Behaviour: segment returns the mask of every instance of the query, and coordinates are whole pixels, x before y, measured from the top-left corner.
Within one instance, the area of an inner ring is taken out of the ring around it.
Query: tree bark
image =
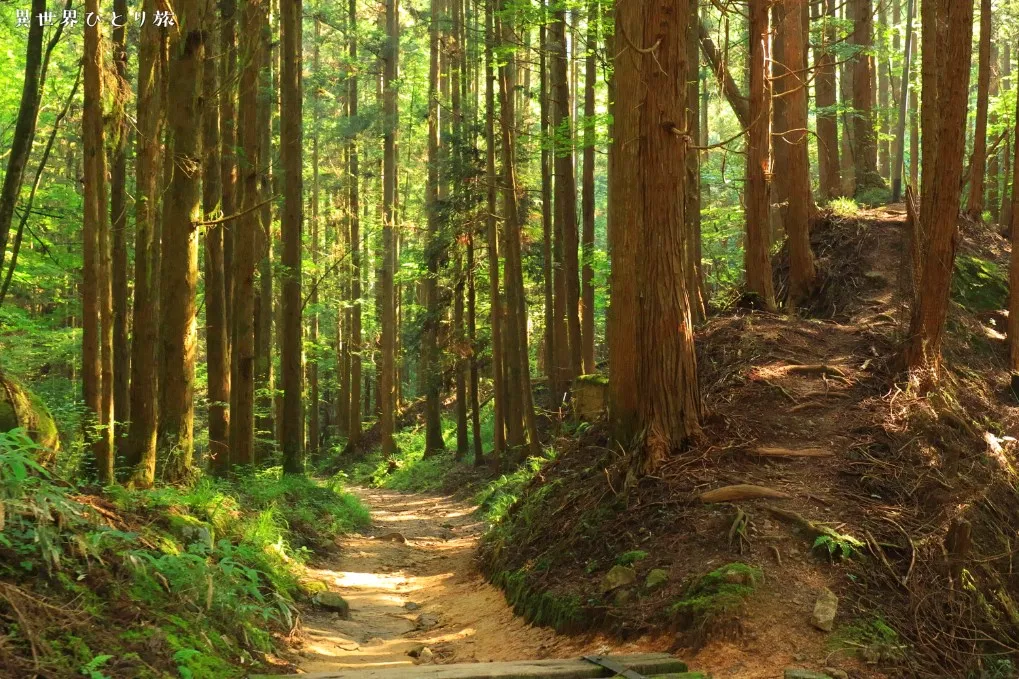
[[[210,467],[218,474],[225,473],[229,459],[229,424],[230,378],[228,336],[223,251],[223,224],[206,226],[204,246],[206,335],[206,349],[208,384],[208,422]],[[203,147],[205,151],[203,174],[203,213],[207,221],[220,217],[223,171],[221,166],[220,113],[221,109],[214,34],[211,30],[213,23],[211,9],[206,31],[207,47],[203,67],[203,93],[205,108],[203,122]]]
[[[901,90],[895,140],[895,155],[892,165],[892,190],[891,199],[893,203],[897,202],[901,196],[902,182],[906,121],[908,111],[907,103],[916,105],[910,98],[911,69],[913,45],[912,25],[913,17],[914,0],[908,0],[906,23],[906,34],[904,52],[903,76],[901,80]],[[911,148],[911,162],[915,166],[916,160]]]
[[[630,226],[635,232],[630,244],[636,246],[634,272],[639,294],[636,337],[637,386],[641,397],[637,415],[642,439],[632,462],[636,474],[653,474],[671,455],[699,433],[700,405],[689,303],[686,287],[684,247],[685,203],[673,197],[683,194],[687,177],[686,156],[688,139],[682,132],[687,129],[688,27],[690,3],[672,3],[667,0],[652,0],[646,3],[622,3],[616,7],[616,35],[625,35],[635,46],[656,46],[649,51],[626,50],[616,58],[617,98],[615,147],[627,143],[620,130],[637,131],[636,173],[629,178]]]
[[[877,72],[878,110],[876,115],[879,129],[878,148],[878,164],[880,175],[885,178],[890,177],[890,122],[889,117],[890,83],[889,63],[888,59],[880,57],[881,53],[887,50],[887,41],[882,37],[875,58],[877,62]],[[878,0],[878,24],[883,32],[888,26],[887,4],[891,0]]]
[[[202,173],[201,121],[204,107],[201,94],[204,35],[200,22],[203,8],[203,0],[183,0],[175,9],[180,21],[180,35],[171,46],[168,73],[169,106],[167,111],[168,149],[174,160],[163,209],[161,292],[161,320],[162,340],[160,386],[161,392],[160,447],[165,457],[165,477],[172,482],[183,482],[193,474],[194,422],[194,381],[197,350],[196,303],[198,255],[197,242],[198,224],[201,220],[200,201],[200,184]]]
[[[877,169],[877,140],[875,132],[874,85],[873,29],[874,18],[872,0],[852,0],[850,5],[854,26],[851,42],[858,48],[853,60],[853,149],[855,188],[857,196],[868,189],[884,187],[884,183]]]
[[[785,167],[776,165],[775,174],[778,182],[785,187],[783,198],[788,202],[784,209],[785,225],[790,258],[788,305],[792,311],[813,292],[816,274],[810,243],[810,215],[812,204],[809,175],[807,89],[805,72],[800,68],[805,54],[803,15],[806,0],[785,0],[773,6],[778,26],[776,45],[780,51],[773,62],[773,85],[776,95],[776,110],[780,103],[785,125],[776,132],[773,142],[778,146],[784,145]]]
[[[1001,158],[1007,156],[1009,151],[1008,141],[1002,143],[1002,149],[994,151],[987,159],[987,190],[986,205],[991,214],[991,221],[996,224],[1000,222],[1001,178]],[[992,36],[990,47],[990,54],[991,72],[988,93],[989,98],[995,99],[999,97],[1000,87],[999,48]],[[999,121],[996,108],[989,112],[988,124],[991,129],[997,129]]]
[[[701,271],[701,198],[700,150],[690,149],[686,156],[685,209],[684,246],[685,258],[686,286],[689,298],[691,318],[694,323],[702,321],[706,315],[706,310]],[[700,139],[700,76],[698,42],[698,0],[691,0],[689,34],[685,42],[688,67],[686,102],[689,138],[696,141]]]
[[[747,160],[746,213],[746,227],[744,258],[747,291],[757,297],[765,308],[773,311],[776,307],[769,251],[769,177],[772,171],[770,155],[771,141],[771,89],[768,69],[770,63],[768,9],[768,0],[750,0],[750,120]]]
[[[720,85],[724,94],[741,126],[745,129],[750,128],[752,119],[748,97],[743,96],[734,80],[725,65],[722,58],[715,46],[704,23],[702,19],[698,23],[698,32],[701,49]]]
[[[554,171],[554,230],[561,243],[562,254],[561,267],[554,272],[562,277],[562,284],[556,286],[556,296],[562,296],[561,306],[564,311],[556,316],[565,319],[566,335],[557,337],[557,349],[559,368],[558,380],[560,388],[567,387],[576,376],[582,373],[582,337],[579,314],[580,294],[578,251],[579,242],[576,198],[577,194],[573,158],[574,139],[570,111],[570,91],[565,10],[561,5],[554,9],[549,34],[552,117],[551,124],[555,139],[553,163]]]
[[[233,305],[231,355],[230,462],[235,468],[254,465],[255,330],[254,326],[256,247],[261,218],[256,209],[262,198],[259,177],[262,160],[262,134],[258,124],[259,74],[267,46],[261,37],[266,8],[261,0],[250,0],[243,4],[240,23],[241,53],[246,56],[239,83],[238,120],[240,151],[238,158],[240,209],[234,228],[233,279]]]
[[[129,271],[127,242],[128,236],[126,183],[127,175],[127,146],[130,129],[125,114],[122,109],[117,114],[113,128],[115,133],[111,174],[111,201],[110,210],[112,245],[111,279],[112,293],[112,338],[114,375],[113,380],[113,407],[119,422],[126,423],[130,420],[129,407],[130,347],[128,336],[129,318],[129,296],[128,285]],[[131,95],[131,87],[128,80],[126,40],[126,28],[122,26],[113,28],[113,58],[117,75],[116,86],[119,91],[118,100],[127,101]],[[121,16],[127,16],[127,0],[114,0],[114,12]]]
[[[114,466],[112,420],[112,384],[103,381],[113,378],[106,360],[109,349],[107,338],[112,342],[112,328],[107,326],[110,320],[110,281],[108,275],[108,225],[106,179],[106,164],[102,110],[103,88],[103,50],[98,26],[85,26],[84,31],[84,101],[82,115],[84,146],[84,209],[83,237],[82,378],[84,403],[89,412],[86,416],[86,440],[91,443],[99,481],[105,484],[114,482]],[[86,11],[98,13],[98,0],[87,0]],[[31,126],[34,130],[35,117],[33,113]]]
[[[309,301],[313,308],[309,322],[309,340],[314,353],[307,362],[307,379],[310,404],[308,415],[308,432],[306,448],[308,456],[314,459],[318,454],[322,436],[320,417],[320,395],[318,361],[319,318],[318,309],[319,297],[318,286],[314,284]],[[312,190],[310,211],[311,215],[311,245],[314,276],[319,274],[319,256],[321,231],[319,210],[320,198],[319,153],[319,125],[312,124]],[[320,68],[321,19],[315,16],[311,73],[318,73]],[[313,120],[317,121],[321,119],[319,88],[313,85],[311,95],[311,103]]]
[[[984,194],[985,186],[988,108],[989,100],[989,89],[991,77],[991,49],[992,19],[991,0],[980,0],[980,35],[978,53],[978,76],[976,106],[977,104],[973,149],[970,161],[969,190],[966,212],[971,219],[980,219],[983,213],[985,204]]]
[[[560,333],[556,321],[554,271],[555,266],[553,220],[552,168],[551,146],[553,137],[550,120],[550,103],[548,61],[549,47],[547,21],[543,20],[539,26],[540,110],[541,152],[540,156],[541,170],[542,220],[543,234],[543,281],[544,303],[544,369],[551,393],[562,393],[558,380],[556,340]],[[543,0],[542,7],[543,17],[547,10],[547,3]]]
[[[948,306],[957,239],[960,196],[959,191],[965,147],[965,128],[971,59],[971,42],[973,19],[973,3],[937,0],[938,24],[950,27],[936,52],[924,52],[923,70],[933,69],[936,58],[939,63],[937,109],[938,134],[935,146],[927,148],[929,140],[925,135],[925,156],[933,162],[925,164],[925,179],[929,175],[932,189],[922,197],[920,222],[923,228],[921,251],[925,253],[920,265],[920,286],[915,297],[909,333],[903,352],[905,367],[911,371],[926,371],[926,378],[921,381],[928,384],[936,382],[940,366],[940,352]],[[925,23],[922,31],[938,30],[939,26]]]
[[[361,438],[361,416],[362,344],[361,273],[359,163],[359,150],[357,138],[352,135],[348,143],[349,193],[351,260],[351,290],[352,306],[350,315],[351,321],[349,345],[351,355],[350,366],[350,379],[348,440],[351,445],[359,445]],[[350,35],[349,42],[349,58],[351,64],[358,64],[357,45],[357,27],[356,0],[349,0],[348,6]],[[358,117],[358,81],[356,72],[348,76],[348,113],[352,120]]]
[[[236,0],[219,0],[220,16],[220,78],[221,90],[219,94],[220,108],[220,118],[221,208],[224,215],[235,215],[238,210],[238,172],[236,152],[237,141],[237,114],[236,103],[237,91]],[[232,341],[233,315],[233,277],[234,273],[233,258],[235,235],[240,223],[236,220],[223,225],[224,294],[226,303],[225,319],[227,326],[227,359],[230,363],[230,345]]]
[[[159,241],[156,230],[160,152],[164,112],[161,108],[163,31],[149,22],[139,30],[135,178],[135,274],[130,396],[130,422],[125,453],[128,464],[135,468],[130,481],[136,487],[149,488],[154,482],[156,463],[159,325],[158,320]],[[156,7],[156,0],[144,0],[143,10],[152,15]]]
[[[383,168],[383,257],[381,282],[382,312],[381,370],[380,391],[377,398],[381,409],[380,427],[382,451],[385,456],[397,451],[393,437],[395,420],[395,375],[396,321],[394,289],[396,210],[396,142],[399,122],[396,86],[399,52],[399,29],[398,0],[385,0],[386,42],[384,47],[383,94],[383,117],[384,139]]]
[[[595,92],[597,75],[596,48],[599,42],[599,5],[593,1],[587,5],[587,52],[585,61],[584,116],[582,193],[582,246],[583,256],[581,280],[582,287],[581,322],[583,373],[590,374],[595,372],[595,308],[594,273],[592,265],[595,243],[595,141],[596,125]]]

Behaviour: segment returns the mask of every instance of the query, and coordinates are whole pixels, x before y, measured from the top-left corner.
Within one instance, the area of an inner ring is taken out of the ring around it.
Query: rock
[[[824,673],[804,669],[792,668],[787,668],[784,673],[784,679],[833,679]]]
[[[606,593],[618,588],[632,584],[636,581],[636,574],[633,568],[619,565],[614,565],[602,579],[600,588],[602,593]]]
[[[831,679],[849,679],[848,673],[844,670],[838,668],[828,667],[824,667],[823,672],[831,677]]]
[[[434,662],[434,653],[427,647],[422,648],[417,657],[419,664],[426,664]]]
[[[838,597],[827,588],[823,588],[816,600],[811,618],[811,624],[822,631],[828,632],[832,631],[837,610],[838,602]]]
[[[645,581],[645,588],[648,590],[652,590],[668,582],[669,578],[669,573],[664,569],[652,569],[648,574]]]
[[[211,552],[215,544],[215,530],[212,525],[188,514],[169,514],[169,530],[183,540],[190,543],[199,543],[205,546]]]
[[[39,449],[33,451],[36,461],[45,466],[53,465],[60,447],[60,437],[54,419],[44,402],[35,394],[23,386],[15,379],[0,370],[0,430],[5,432],[17,428],[23,428],[30,439],[39,445]]]
[[[420,609],[420,605],[414,602],[407,602],[404,604],[404,608],[409,611],[415,611]]]
[[[749,570],[732,568],[726,571],[723,575],[724,583],[733,584],[748,586],[754,586],[754,576]]]
[[[406,539],[401,533],[397,532],[392,532],[375,538],[376,540],[393,542],[406,543]]]
[[[415,625],[417,630],[427,630],[437,626],[439,623],[437,616],[427,613],[423,613],[416,618]]]
[[[417,644],[407,651],[405,654],[413,658],[419,657],[421,653],[425,648],[424,644]]]
[[[623,606],[629,603],[633,598],[633,592],[629,589],[617,589],[613,597],[613,601],[616,606]]]
[[[343,619],[349,619],[350,615],[349,604],[342,596],[335,592],[327,591],[318,594],[313,597],[314,603],[319,606],[328,610],[336,612]]]

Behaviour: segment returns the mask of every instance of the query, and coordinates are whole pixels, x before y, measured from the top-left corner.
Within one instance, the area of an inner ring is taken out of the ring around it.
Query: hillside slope
[[[586,428],[579,440],[560,439],[557,459],[542,470],[504,520],[493,527],[483,545],[484,567],[520,612],[536,622],[567,629],[605,628],[627,638],[668,628],[692,666],[723,676],[774,677],[790,666],[850,672],[852,676],[1011,676],[1010,654],[1019,647],[1019,582],[1011,574],[1019,503],[1014,488],[1014,438],[1019,418],[1015,395],[1008,392],[999,314],[983,310],[1000,308],[998,259],[1008,254],[1003,240],[983,227],[966,227],[955,297],[967,305],[952,304],[943,386],[925,397],[895,378],[893,358],[909,317],[904,301],[904,209],[893,205],[851,218],[827,216],[812,235],[823,282],[806,318],[739,310],[714,317],[698,332],[699,371],[707,413],[703,443],[671,460],[656,478],[630,479],[626,454],[609,442],[602,423]],[[839,598],[831,631],[821,631],[811,617],[828,590]]]

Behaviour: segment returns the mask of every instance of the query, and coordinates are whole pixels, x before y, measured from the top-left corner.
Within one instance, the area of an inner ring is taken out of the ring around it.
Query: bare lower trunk
[[[814,59],[816,72],[815,85],[815,99],[817,110],[817,134],[820,187],[820,194],[823,200],[830,200],[842,194],[839,158],[839,140],[836,107],[837,103],[836,97],[835,56],[832,50],[836,37],[834,22],[835,16],[835,0],[824,0],[818,6],[824,28],[822,34],[824,38],[823,42],[815,48]]]
[[[128,256],[127,183],[127,147],[130,128],[122,111],[117,117],[114,127],[116,133],[111,172],[111,193],[110,212],[112,247],[111,276],[112,296],[113,394],[113,407],[118,422],[127,423],[129,419],[130,346],[128,337],[129,319],[129,292],[128,288],[129,270]],[[131,91],[127,70],[126,28],[116,26],[113,30],[114,59],[117,77],[115,83],[123,100],[129,99]],[[121,16],[127,16],[127,0],[115,0],[114,11]],[[118,433],[117,441],[124,440]]]
[[[587,53],[585,62],[584,115],[582,194],[582,244],[583,252],[582,269],[581,320],[583,372],[589,374],[595,372],[595,308],[594,273],[592,265],[595,241],[595,91],[597,74],[596,47],[599,42],[599,30],[598,3],[588,2]],[[694,54],[696,57],[696,43],[694,43]]]
[[[357,140],[352,137],[348,149],[348,165],[350,180],[349,192],[351,261],[351,289],[352,307],[350,315],[351,323],[349,344],[351,353],[350,378],[348,441],[356,446],[361,440],[361,388],[362,370],[361,285],[360,211],[359,172],[359,153]],[[349,0],[349,24],[352,28],[349,43],[349,57],[351,63],[357,63],[356,12],[356,0]],[[354,73],[348,80],[348,109],[350,117],[356,120],[358,113],[358,78]]]
[[[970,163],[969,190],[967,205],[967,214],[973,219],[981,219],[985,204],[984,195],[987,160],[987,127],[989,96],[988,96],[991,77],[991,39],[992,27],[991,0],[980,0],[980,31],[977,93],[976,104],[977,105],[973,147]]]
[[[383,100],[384,147],[383,170],[383,219],[381,295],[382,299],[382,324],[380,391],[377,398],[380,405],[382,450],[384,455],[392,454],[397,449],[393,438],[395,419],[395,379],[396,321],[394,291],[394,280],[396,237],[394,232],[396,228],[396,139],[398,128],[398,109],[396,88],[399,29],[398,0],[386,0],[385,8],[387,44],[384,49]]]

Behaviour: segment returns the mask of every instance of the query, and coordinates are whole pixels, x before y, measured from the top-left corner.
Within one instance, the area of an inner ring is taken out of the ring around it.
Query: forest
[[[1019,4],[1012,0],[63,0],[0,1],[0,678],[189,679],[283,675],[317,677],[738,677],[754,679],[1019,678],[1019,110],[1012,66],[1019,68]]]

